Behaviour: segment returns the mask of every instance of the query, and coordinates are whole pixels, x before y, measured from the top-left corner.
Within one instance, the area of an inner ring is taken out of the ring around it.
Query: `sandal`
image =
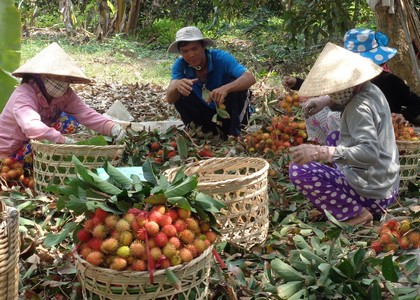
[[[343,221],[349,225],[355,226],[358,225],[373,226],[373,215],[365,208],[363,208],[362,213],[352,218],[345,221]]]

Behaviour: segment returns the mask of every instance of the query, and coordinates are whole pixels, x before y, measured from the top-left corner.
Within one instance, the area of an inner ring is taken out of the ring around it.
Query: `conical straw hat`
[[[332,43],[327,43],[317,59],[299,90],[299,95],[306,97],[318,96],[340,91],[357,85],[367,81],[377,76],[382,72],[382,68],[374,63],[370,60],[343,48]]]
[[[38,74],[53,75],[63,81],[74,83],[90,83],[91,81],[75,63],[71,57],[67,55],[65,51],[55,42],[42,50],[36,55],[11,74],[17,77],[22,77],[26,74]]]

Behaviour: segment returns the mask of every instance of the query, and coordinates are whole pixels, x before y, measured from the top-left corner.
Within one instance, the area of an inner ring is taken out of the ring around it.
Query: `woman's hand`
[[[329,107],[331,104],[330,97],[327,95],[323,96],[309,98],[302,104],[303,112],[303,116],[306,118],[316,114],[326,107],[327,106]]]
[[[284,76],[282,79],[282,85],[286,88],[293,89],[296,84],[297,81],[295,77],[289,76]]]
[[[305,164],[309,162],[316,161],[325,161],[332,162],[332,156],[335,150],[335,147],[323,146],[308,144],[302,144],[295,147],[290,147],[290,152],[292,161],[298,164]]]

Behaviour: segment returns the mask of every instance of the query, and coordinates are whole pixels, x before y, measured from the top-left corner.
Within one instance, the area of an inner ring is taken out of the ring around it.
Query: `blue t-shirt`
[[[221,86],[233,81],[241,76],[247,69],[241,64],[229,53],[225,51],[217,49],[206,49],[207,65],[206,82],[197,81],[193,86],[193,91],[203,102],[207,104],[202,98],[202,92],[203,84],[205,84],[206,88],[210,91]],[[177,80],[185,78],[189,79],[193,79],[197,78],[195,71],[181,56],[175,62],[172,68],[171,80]]]

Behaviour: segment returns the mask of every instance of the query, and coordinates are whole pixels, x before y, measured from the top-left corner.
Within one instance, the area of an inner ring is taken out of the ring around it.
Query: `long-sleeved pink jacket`
[[[77,94],[70,87],[64,96],[52,99],[50,104],[40,90],[37,84],[32,82],[22,84],[15,89],[0,116],[0,158],[6,157],[12,154],[25,144],[30,139],[41,140],[46,139],[58,143],[64,143],[64,138],[61,133],[54,128],[49,126],[63,112],[76,118],[79,123],[103,135],[110,135],[114,122],[96,111],[85,104]]]

